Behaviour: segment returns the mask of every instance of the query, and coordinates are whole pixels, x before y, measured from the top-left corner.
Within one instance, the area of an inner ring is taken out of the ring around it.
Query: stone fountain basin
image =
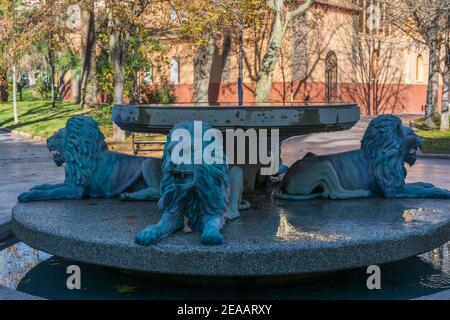
[[[150,247],[139,246],[133,242],[134,235],[146,226],[158,222],[160,215],[156,202],[126,203],[113,200],[55,201],[17,204],[13,210],[13,231],[17,238],[30,246],[55,255],[81,262],[147,273],[183,276],[238,277],[308,276],[313,274],[331,272],[396,261],[429,251],[447,242],[450,238],[450,200],[406,199],[402,200],[368,199],[340,201],[318,200],[299,202],[272,200],[270,196],[259,194],[248,199],[255,205],[252,209],[242,212],[242,217],[227,224],[223,230],[226,243],[220,246],[204,246],[199,242],[200,233],[186,234],[179,232]]]
[[[135,105],[125,104],[113,106],[112,119],[121,129],[133,132],[146,132],[167,134],[175,124],[189,120],[196,120],[203,121],[220,130],[240,128],[245,129],[251,128],[258,129],[279,129],[280,137],[285,138],[292,136],[319,132],[348,130],[360,119],[360,110],[357,104],[350,103],[344,104],[323,105],[319,104],[313,105],[301,105],[295,104],[281,105],[277,104],[263,105],[249,105],[239,106],[228,104],[213,105],[205,104],[181,104],[159,105]]]

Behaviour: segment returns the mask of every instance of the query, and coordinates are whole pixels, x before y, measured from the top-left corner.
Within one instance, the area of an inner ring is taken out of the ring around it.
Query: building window
[[[326,55],[325,68],[325,99],[327,103],[336,102],[338,98],[338,61],[335,52],[331,51]]]
[[[172,58],[170,64],[170,82],[173,84],[179,84],[180,82],[180,73],[179,62],[177,58]]]
[[[416,81],[419,82],[423,82],[424,80],[424,72],[423,57],[420,53],[417,57],[416,64]]]
[[[404,78],[406,82],[409,82],[410,80],[410,56],[407,54],[406,53],[404,60],[405,58],[404,69]]]

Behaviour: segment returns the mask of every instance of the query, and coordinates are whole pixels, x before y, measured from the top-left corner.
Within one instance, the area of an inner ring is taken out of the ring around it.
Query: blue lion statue
[[[103,135],[99,129],[98,124],[90,117],[81,115],[70,118],[67,122],[66,127],[61,129],[47,140],[47,146],[53,157],[55,164],[60,167],[65,163],[65,182],[58,184],[45,184],[33,187],[29,191],[19,195],[18,200],[22,202],[42,200],[76,199],[89,198],[112,198],[119,197],[123,200],[159,200],[159,182],[161,178],[161,159],[131,156],[109,151]]]
[[[343,153],[321,156],[310,154],[293,164],[283,178],[279,193],[274,194],[278,198],[292,200],[302,200],[318,198],[342,199],[372,197],[377,195],[387,198],[437,198],[450,199],[450,191],[434,187],[432,184],[420,182],[416,183],[405,183],[407,172],[404,163],[413,166],[416,161],[416,151],[421,145],[421,140],[412,129],[403,125],[399,117],[391,115],[380,115],[371,121],[363,137],[360,149]]]
[[[160,185],[160,195],[159,206],[162,216],[157,224],[149,226],[135,236],[136,243],[147,246],[153,244],[177,231],[188,227],[192,230],[201,232],[201,243],[207,245],[218,245],[223,243],[224,239],[221,230],[225,222],[225,218],[232,219],[239,217],[239,211],[249,208],[251,204],[241,199],[244,186],[243,170],[238,167],[229,168],[226,161],[226,157],[222,154],[215,154],[215,158],[222,158],[222,163],[214,162],[208,165],[203,161],[199,164],[194,164],[195,142],[188,146],[192,149],[189,161],[177,164],[173,162],[172,153],[179,142],[173,139],[174,132],[181,129],[193,136],[194,130],[194,122],[188,121],[175,125],[168,136],[163,155],[162,171],[163,175]],[[212,128],[208,124],[202,123],[202,132]],[[207,144],[203,141],[200,143],[202,154]]]

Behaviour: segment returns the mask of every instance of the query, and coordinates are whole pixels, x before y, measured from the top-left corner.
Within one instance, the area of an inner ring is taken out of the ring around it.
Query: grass
[[[86,114],[92,116],[99,124],[101,129],[107,137],[112,135],[111,105],[101,105],[98,108],[88,112],[82,112],[78,104],[63,102],[58,101],[56,107],[52,108],[50,99],[38,99],[33,96],[29,90],[23,92],[23,100],[18,102],[19,124],[15,125],[13,119],[12,101],[11,100],[12,94],[10,94],[10,100],[5,103],[0,103],[0,127],[4,127],[12,130],[16,130],[46,138],[50,136],[59,129],[65,126],[67,119],[78,114]]]
[[[439,131],[440,118],[435,118],[436,128],[434,129],[429,129],[424,126],[424,118],[415,121],[415,125],[417,129],[416,132],[423,140],[422,150],[424,153],[441,154],[450,154],[450,130],[444,131]]]

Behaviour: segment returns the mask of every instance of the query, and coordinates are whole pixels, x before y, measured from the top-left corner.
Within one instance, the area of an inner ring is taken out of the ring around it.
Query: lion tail
[[[292,195],[280,193],[281,192],[277,192],[273,194],[275,198],[281,199],[284,200],[291,200],[295,201],[308,200],[314,199],[321,198],[321,194],[317,194],[301,195]]]

